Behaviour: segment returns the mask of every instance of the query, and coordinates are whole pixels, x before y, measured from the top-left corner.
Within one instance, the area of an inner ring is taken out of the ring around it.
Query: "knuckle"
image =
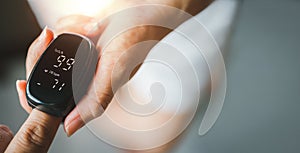
[[[25,130],[21,132],[21,134],[19,138],[21,140],[17,142],[21,143],[19,144],[26,147],[27,146],[32,146],[32,145],[38,148],[42,148],[46,147],[43,145],[47,144],[47,142],[51,140],[50,137],[51,139],[50,133],[47,127],[38,122],[33,123],[24,125],[25,126]]]
[[[113,93],[109,91],[98,90],[97,92],[96,90],[96,94],[94,102],[96,103],[99,108],[100,106],[105,110],[113,97]]]
[[[99,101],[100,103],[99,104],[104,108],[102,109],[106,109],[108,105],[113,97],[113,93],[111,92],[102,92],[99,97]]]

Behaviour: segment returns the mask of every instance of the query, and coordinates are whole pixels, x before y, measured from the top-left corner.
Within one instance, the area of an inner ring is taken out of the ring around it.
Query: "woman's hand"
[[[153,46],[172,30],[170,29],[153,25],[150,23],[162,23],[167,24],[171,22],[173,29],[189,18],[182,17],[180,11],[160,6],[171,6],[193,14],[197,13],[208,5],[210,1],[200,1],[197,7],[197,0],[190,0],[186,1],[176,0],[170,0],[162,1],[158,0],[138,1],[128,1],[122,0],[116,2],[109,8],[105,10],[96,18],[87,17],[87,16],[74,15],[63,18],[59,20],[55,29],[55,33],[72,32],[78,33],[86,36],[92,39],[99,38],[96,43],[96,47],[100,54],[95,76],[92,82],[92,87],[86,95],[76,107],[66,118],[64,124],[66,133],[70,136],[87,122],[101,115],[101,111],[107,107],[114,95],[114,92],[121,86],[128,81],[131,76],[135,73],[138,67],[143,61]],[[27,78],[35,64],[47,45],[53,38],[52,31],[45,29],[41,35],[31,46],[28,52],[26,64],[26,70]],[[26,81],[18,81],[17,86],[18,92],[21,104],[26,111],[30,112],[31,108],[27,104],[25,93]],[[145,6],[142,4],[161,4],[159,5]],[[147,41],[140,47],[137,45]],[[119,13],[114,13],[119,11]]]

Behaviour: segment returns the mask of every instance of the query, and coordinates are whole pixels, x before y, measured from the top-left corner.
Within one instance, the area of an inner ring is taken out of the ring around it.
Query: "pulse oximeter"
[[[77,62],[80,68],[76,69],[84,72],[75,73],[80,75],[78,80],[83,80],[88,83],[92,78],[86,76],[93,76],[84,74],[89,72],[85,70],[92,66],[89,65],[94,64],[92,67],[94,67],[98,60],[98,55],[96,50],[93,44],[89,39],[79,35],[75,34],[69,34],[65,33],[58,36],[53,40],[44,52],[34,67],[31,73],[27,83],[26,91],[26,95],[28,103],[32,108],[36,108],[46,113],[56,116],[60,117],[64,117],[75,107],[73,85],[75,80],[74,79],[73,71],[75,66]],[[83,88],[89,87],[87,86],[82,87],[78,86],[76,87]],[[76,84],[81,84],[77,80]],[[86,89],[82,90],[80,91],[87,91]]]

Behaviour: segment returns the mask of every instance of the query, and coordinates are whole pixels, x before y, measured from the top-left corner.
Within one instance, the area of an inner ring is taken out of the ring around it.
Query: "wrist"
[[[192,15],[196,15],[198,13],[202,10],[206,8],[213,0],[167,0],[166,3],[166,4],[170,6],[175,7],[188,13]]]

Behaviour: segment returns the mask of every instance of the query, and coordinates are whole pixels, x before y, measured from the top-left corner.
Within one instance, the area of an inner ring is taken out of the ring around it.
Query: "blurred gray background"
[[[287,153],[300,153],[300,69],[300,1],[292,0],[281,1],[277,0],[254,1],[246,0],[242,4],[226,57],[226,62],[228,81],[227,94],[222,112],[215,126],[204,136],[198,136],[198,130],[203,114],[203,108],[199,109],[192,123],[188,128],[177,140],[173,142],[174,146],[169,152],[182,153]],[[25,60],[27,49],[31,43],[41,30],[38,26],[25,0],[0,1],[0,10],[1,22],[0,29],[1,33],[0,44],[0,97],[1,101],[0,112],[0,124],[7,124],[15,133],[27,116],[26,112],[22,110],[18,100],[15,85],[16,79],[25,79]],[[96,138],[88,129],[84,128],[70,138],[65,135],[61,126],[49,152],[70,152],[74,153],[89,152],[120,152],[122,151],[109,145]],[[205,105],[201,103],[200,107]]]

